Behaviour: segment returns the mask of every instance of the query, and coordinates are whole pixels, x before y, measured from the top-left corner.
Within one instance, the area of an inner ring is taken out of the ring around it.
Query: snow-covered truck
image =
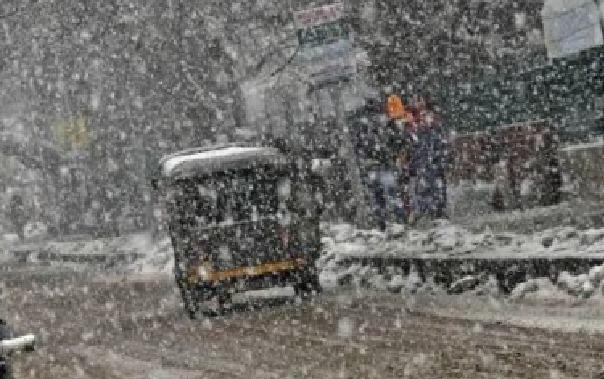
[[[176,282],[181,292],[186,309],[192,318],[196,317],[202,306],[209,301],[214,302],[220,312],[224,310],[234,293],[269,287],[291,285],[298,294],[305,297],[321,290],[315,263],[321,248],[319,217],[321,211],[320,178],[298,159],[290,159],[286,151],[274,147],[245,144],[225,144],[181,151],[160,159],[161,175],[155,183],[167,210],[169,231],[174,252]]]

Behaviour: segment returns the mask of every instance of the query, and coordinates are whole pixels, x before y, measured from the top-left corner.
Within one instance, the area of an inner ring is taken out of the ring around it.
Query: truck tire
[[[318,294],[322,292],[322,288],[319,279],[319,275],[315,273],[308,273],[303,275],[302,279],[297,283],[294,286],[295,295],[303,299],[308,299],[312,297],[313,293]]]
[[[191,320],[194,320],[198,318],[199,308],[199,302],[193,291],[186,288],[181,288],[181,295],[183,302],[184,308],[188,315]]]

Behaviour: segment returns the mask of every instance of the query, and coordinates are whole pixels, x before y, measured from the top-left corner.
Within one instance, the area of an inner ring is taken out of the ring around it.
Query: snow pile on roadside
[[[112,267],[118,271],[143,273],[152,272],[164,272],[171,271],[173,266],[173,258],[171,245],[168,238],[155,239],[148,233],[135,233],[113,238],[107,238],[57,242],[57,241],[20,244],[12,244],[4,247],[4,259],[9,261],[25,257],[30,262],[48,262],[61,265],[75,263],[77,267],[97,264],[104,265],[106,269]]]
[[[595,295],[600,296],[604,296],[604,265],[593,267],[588,274],[574,275],[564,272],[559,275],[557,282],[557,287],[561,290],[571,295],[586,298],[591,297]]]
[[[531,279],[516,286],[510,295],[511,300],[519,300],[527,297],[538,298],[557,298],[564,297],[581,298],[604,297],[604,265],[591,268],[588,274],[572,275],[567,272],[561,272],[555,284],[548,278],[541,278]]]
[[[516,286],[511,292],[510,297],[513,300],[519,300],[527,297],[531,294],[542,294],[547,293],[551,295],[555,295],[558,291],[549,279],[545,278],[538,278],[536,279],[530,279],[527,281]]]
[[[534,235],[523,235],[511,233],[473,233],[459,226],[444,221],[440,221],[419,229],[413,229],[398,225],[390,225],[385,233],[374,230],[359,230],[348,224],[322,224],[324,250],[317,264],[321,272],[321,281],[325,287],[334,287],[345,284],[394,292],[441,291],[427,279],[428,284],[423,284],[415,270],[408,276],[400,268],[390,267],[381,269],[354,264],[344,264],[347,258],[429,257],[454,256],[472,257],[525,256],[575,256],[590,253],[604,253],[604,229],[579,230],[574,228],[564,227],[549,229]],[[146,232],[117,238],[77,242],[49,243],[44,246],[45,251],[84,255],[105,254],[133,254],[135,261],[121,263],[115,266],[121,273],[171,273],[173,269],[173,255],[169,238],[153,239]],[[589,274],[574,276],[564,273],[560,274],[555,288],[565,293],[586,297],[601,292],[604,285],[604,267],[592,269]],[[449,293],[464,292],[473,292],[478,295],[498,293],[497,282],[492,278],[477,278],[467,277],[457,282],[447,289]],[[532,282],[520,286],[512,296],[520,298],[531,292],[544,290],[546,284],[540,281],[536,284]]]
[[[348,284],[397,291],[404,289],[416,290],[420,284],[410,284],[409,280],[413,275],[406,277],[398,268],[387,268],[385,272],[358,264],[343,264],[349,258],[430,257],[456,257],[492,258],[521,256],[550,257],[564,257],[604,255],[604,229],[579,230],[571,227],[561,227],[549,229],[530,235],[511,233],[473,233],[461,227],[445,221],[439,221],[424,229],[413,229],[398,225],[391,225],[384,234],[375,230],[359,230],[348,224],[323,225],[324,233],[323,241],[324,251],[317,265],[322,269],[321,280],[326,287]],[[526,294],[538,291],[558,291],[576,296],[590,296],[594,293],[601,293],[604,285],[604,268],[595,268],[588,274],[574,277],[562,272],[555,288],[540,279],[533,280],[519,286],[511,296],[515,298],[523,298]],[[452,284],[448,289],[449,293],[473,292],[479,295],[485,294],[496,295],[499,291],[496,280],[491,278],[465,277]]]
[[[98,255],[105,255],[109,257],[119,255],[124,255],[133,259],[145,257],[153,253],[156,247],[150,235],[146,233],[137,233],[115,238],[108,238],[87,240],[68,242],[47,242],[38,246],[36,250],[47,255],[60,254],[64,256],[71,255],[83,257]]]
[[[378,257],[382,258],[395,257],[449,257],[459,255],[466,257],[492,258],[521,256],[542,257],[560,257],[604,255],[604,228],[583,230],[571,227],[559,227],[528,235],[506,232],[495,233],[490,231],[476,233],[447,221],[438,221],[422,229],[413,229],[397,225],[391,226],[384,234],[374,230],[364,231],[358,230],[347,224],[327,225],[323,228],[325,235],[323,242],[327,255],[336,255],[339,260],[349,257]]]
[[[527,236],[510,233],[492,233],[474,234],[446,222],[440,222],[424,230],[411,229],[398,225],[391,225],[385,233],[374,230],[359,230],[348,224],[322,224],[324,235],[322,240],[324,249],[317,265],[321,271],[321,282],[327,289],[343,285],[350,285],[361,288],[371,288],[396,292],[424,292],[433,293],[446,290],[434,285],[428,277],[426,284],[422,282],[416,270],[412,269],[408,276],[400,268],[388,267],[381,269],[356,264],[346,265],[341,263],[349,257],[399,256],[406,253],[413,257],[416,250],[422,255],[446,253],[453,255],[470,251],[486,256],[496,256],[497,252],[511,254],[565,253],[572,255],[584,252],[604,250],[604,230],[590,230],[582,231],[571,228],[559,228],[547,230],[535,236]],[[587,297],[597,293],[601,294],[604,287],[604,266],[593,268],[588,274],[576,276],[565,273],[560,273],[556,286],[547,279],[533,279],[516,287],[510,295],[512,299],[521,299],[527,296],[547,295],[553,293]],[[134,240],[130,247],[145,256],[122,269],[127,273],[173,272],[173,256],[169,239],[165,238],[156,242],[146,239]],[[493,296],[500,295],[496,280],[492,277],[478,278],[469,276],[454,283],[446,291],[450,293],[464,292]]]
[[[372,248],[379,249],[386,243],[387,238],[385,234],[375,231],[364,231],[354,230],[350,225],[335,225],[326,227],[329,231],[322,241],[324,249],[322,254],[317,263],[320,270],[320,280],[323,287],[328,288],[335,288],[342,285],[351,285],[357,288],[369,288],[388,291],[396,293],[404,292],[417,293],[418,291],[433,292],[441,289],[428,281],[423,283],[417,271],[413,267],[407,276],[399,267],[388,267],[381,271],[377,268],[354,264],[347,266],[341,265],[341,258],[347,255],[363,255]],[[390,230],[395,233],[399,232],[400,228],[394,228]]]
[[[40,222],[31,222],[26,224],[24,228],[24,235],[27,240],[32,241],[40,240],[46,237],[48,233],[46,225]],[[0,224],[0,246],[6,246],[11,244],[20,243],[19,238],[17,234],[13,232],[12,227],[8,230],[4,230]]]
[[[148,241],[149,242],[153,242],[144,249],[138,251],[143,254],[143,258],[139,259],[123,268],[123,273],[142,273],[142,274],[159,272],[166,273],[173,273],[174,261],[172,246],[169,238],[163,238],[156,242]]]
[[[438,292],[444,292],[444,289],[436,285],[428,279],[424,284],[416,271],[412,270],[409,275],[404,275],[400,269],[394,268],[388,268],[385,272],[381,272],[376,268],[358,265],[354,265],[344,268],[333,266],[334,261],[332,260],[321,270],[320,277],[321,284],[324,288],[331,289],[344,285],[359,289],[371,289],[387,291],[394,293],[427,293],[434,294]]]

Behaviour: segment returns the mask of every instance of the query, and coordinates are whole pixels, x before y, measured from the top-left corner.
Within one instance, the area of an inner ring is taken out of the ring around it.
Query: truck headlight
[[[204,281],[208,280],[209,276],[210,276],[210,272],[207,267],[203,266],[199,266],[197,270],[198,278],[199,276],[200,280]]]

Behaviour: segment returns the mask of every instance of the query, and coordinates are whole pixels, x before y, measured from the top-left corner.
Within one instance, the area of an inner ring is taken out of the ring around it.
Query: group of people
[[[446,173],[447,159],[447,136],[430,103],[420,100],[406,106],[403,113],[396,118],[384,118],[383,108],[372,111],[365,110],[365,115],[355,124],[357,152],[371,196],[377,224],[384,231],[388,220],[404,223],[413,224],[423,218],[434,219],[446,217],[447,191]]]

